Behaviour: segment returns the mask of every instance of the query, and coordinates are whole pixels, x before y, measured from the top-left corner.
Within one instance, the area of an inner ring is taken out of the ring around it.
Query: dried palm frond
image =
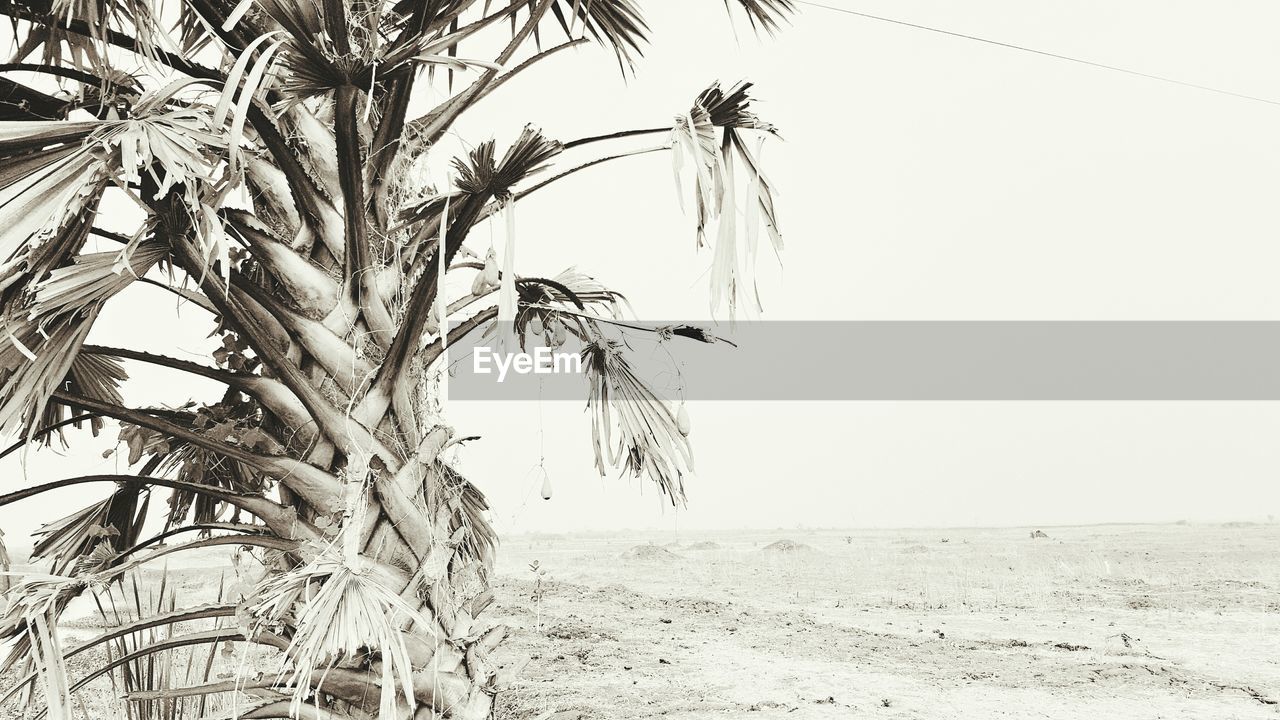
[[[776,127],[759,119],[750,109],[751,98],[748,92],[753,85],[747,81],[739,83],[726,92],[721,88],[720,83],[716,82],[701,93],[695,101],[695,105],[704,108],[710,116],[710,120],[715,126],[729,130],[742,130],[746,129],[763,131],[775,135],[779,134]]]
[[[8,315],[0,316],[0,431],[20,429],[28,434],[40,425],[49,425],[64,418],[62,407],[50,406],[49,397],[56,389],[77,389],[90,398],[116,403],[121,399],[116,385],[127,377],[117,362],[107,358],[79,359],[79,351],[104,302],[120,292],[168,253],[161,243],[143,243],[133,250],[77,256],[72,264],[56,269],[33,287],[34,301],[30,308],[10,307]],[[94,429],[101,428],[101,421],[94,422]]]
[[[44,700],[49,720],[71,720],[72,714],[69,677],[56,628],[57,618],[69,597],[79,592],[84,583],[74,578],[55,576],[29,576],[9,593],[9,605],[0,621],[0,633],[7,635],[20,634],[17,642],[10,643],[2,666],[7,669],[21,659],[30,659],[44,688]]]
[[[106,62],[97,39],[91,36],[65,29],[58,23],[35,22],[27,25],[25,35],[15,34],[15,40],[21,40],[21,46],[12,58],[12,63],[24,60],[37,50],[41,50],[39,59],[42,64],[108,70],[111,63]]]
[[[54,319],[43,326],[11,316],[0,316],[0,434],[18,432],[28,434],[35,429],[37,420],[42,417],[50,397],[64,382],[77,355],[99,311],[97,305],[83,312]]]
[[[42,321],[69,313],[81,312],[86,308],[102,303],[121,292],[127,286],[144,275],[169,254],[165,243],[153,241],[139,243],[120,250],[87,254],[76,256],[71,264],[53,270],[33,287],[34,300],[29,317]]]
[[[603,476],[607,466],[621,466],[635,477],[646,475],[677,505],[684,501],[683,476],[694,468],[689,440],[680,431],[677,417],[630,368],[621,343],[597,336],[582,349],[583,367],[589,381],[588,410],[592,417],[592,431],[597,469]]]
[[[140,483],[118,486],[110,496],[61,519],[42,526],[33,535],[38,539],[32,551],[32,559],[49,558],[52,562],[50,571],[54,574],[70,574],[83,557],[96,552],[118,552],[134,545],[139,538],[149,503],[149,493],[144,494],[144,486]],[[98,556],[92,564],[102,564],[103,558]]]
[[[537,338],[540,343],[544,336],[549,347],[563,344],[556,339],[557,330],[566,335],[570,332],[581,340],[586,341],[597,333],[590,316],[620,318],[624,317],[623,306],[630,307],[624,295],[609,289],[598,281],[570,267],[551,279],[530,277],[518,278],[520,309],[516,317],[515,327],[524,344],[528,338]],[[556,310],[556,306],[577,311],[571,314]]]
[[[54,270],[68,264],[72,258],[82,251],[89,237],[101,195],[97,194],[89,200],[79,214],[49,236],[47,240],[39,243],[29,243],[23,251],[18,264],[8,278],[0,281],[0,304],[29,304],[31,287],[37,279],[45,277]]]
[[[262,491],[263,478],[258,472],[223,454],[210,451],[185,442],[170,443],[157,472],[166,475],[170,473],[177,479],[194,485],[222,489],[238,493],[257,493]],[[199,526],[219,520],[228,505],[214,494],[179,488],[171,494],[165,528],[177,527],[187,520]]]
[[[450,537],[460,528],[466,528],[457,551],[463,561],[477,561],[486,572],[493,567],[498,540],[497,535],[486,514],[490,509],[484,494],[450,465],[442,460],[436,459],[434,467],[442,479],[445,489],[455,501],[456,507],[449,529]]]
[[[716,82],[700,94],[689,114],[677,118],[672,134],[673,170],[682,205],[684,196],[682,175],[686,156],[692,156],[698,246],[706,244],[707,231],[713,223],[718,223],[711,278],[711,305],[713,313],[726,303],[732,320],[739,306],[745,304],[754,312],[760,311],[760,302],[755,288],[754,269],[760,226],[768,233],[775,252],[781,252],[783,243],[778,224],[775,200],[776,190],[762,172],[759,156],[764,137],[779,136],[774,126],[759,119],[750,109],[749,83],[739,83],[726,91]],[[742,135],[748,131],[761,133],[761,143],[753,152]],[[740,214],[746,223],[745,242],[740,241],[737,224]],[[747,191],[740,194],[739,162],[747,182]]]
[[[31,662],[44,686],[44,714],[51,718],[70,720],[70,684],[61,647],[56,630],[58,619],[68,603],[86,588],[100,585],[95,574],[106,567],[115,556],[109,545],[104,543],[79,559],[68,575],[27,573],[8,593],[8,604],[0,618],[0,638],[7,638],[0,661],[0,672],[6,672],[22,662]],[[30,678],[9,690],[4,700],[19,692]]]
[[[72,361],[64,386],[68,392],[88,398],[118,405],[123,402],[119,387],[128,377],[120,362],[110,357],[79,354]],[[71,418],[69,406],[52,399],[47,405],[40,422],[42,427],[49,427]],[[58,428],[56,432],[44,436],[39,440],[48,447],[56,436],[65,448],[64,426]],[[92,434],[96,437],[105,424],[101,417],[93,416],[87,420]],[[72,422],[71,426],[79,429],[84,421]]]
[[[313,669],[334,667],[341,662],[377,659],[381,661],[381,717],[397,717],[398,695],[412,712],[416,704],[413,686],[413,670],[403,635],[399,630],[401,621],[412,620],[430,628],[431,623],[405,602],[363,557],[345,558],[339,548],[340,543],[333,543],[305,565],[272,578],[258,590],[258,600],[251,613],[267,625],[286,622],[296,630],[279,670],[280,676],[293,675],[295,684],[290,713],[297,713],[310,693],[308,679]]]
[[[215,190],[219,164],[229,147],[226,134],[216,126],[208,108],[195,105],[171,110],[165,105],[186,82],[141,97],[134,107],[137,117],[81,123],[0,122],[0,193],[0,291],[7,289],[25,269],[33,280],[41,277],[33,271],[53,268],[49,258],[67,258],[82,243],[87,230],[86,209],[95,206],[108,180],[137,184],[145,173],[156,185],[156,198],[179,188],[209,264],[218,259],[228,268],[226,240],[209,204],[221,190]],[[80,217],[76,232],[58,232]],[[50,250],[37,250],[52,238],[57,240]]]
[[[81,143],[93,129],[93,123],[58,123],[0,122],[0,291],[12,284],[39,247],[55,239],[54,246],[43,250],[43,266],[48,264],[47,258],[64,256],[82,244],[85,230],[74,233],[60,233],[74,218],[81,217],[86,205],[96,204],[96,197],[102,190],[105,174],[100,160]]]
[[[693,200],[696,214],[698,247],[705,245],[706,229],[720,211],[723,168],[719,142],[709,112],[702,106],[696,105],[687,115],[676,118],[672,133],[672,163],[678,198],[683,210],[685,201],[683,179],[686,156],[693,164]]]
[[[567,299],[574,300],[587,310],[594,308],[607,314],[616,319],[623,317],[623,307],[630,308],[626,295],[609,288],[594,278],[579,271],[575,267],[570,267],[556,275],[553,279],[572,295],[567,298],[550,298],[554,302],[563,302]]]

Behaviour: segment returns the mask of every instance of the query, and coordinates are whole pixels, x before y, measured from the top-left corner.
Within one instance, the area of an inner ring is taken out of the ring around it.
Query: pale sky
[[[760,272],[767,319],[1090,320],[1280,320],[1280,218],[1274,210],[1280,187],[1280,108],[807,7],[776,39],[756,40],[742,22],[736,42],[719,0],[645,3],[655,39],[633,77],[624,83],[610,54],[594,48],[563,54],[499,91],[458,128],[470,143],[496,135],[501,146],[527,121],[560,139],[670,123],[711,80],[753,80],[760,115],[780,128],[786,140],[765,149],[767,171],[781,191],[780,217],[787,244],[782,267],[762,254]],[[645,481],[595,476],[583,404],[561,403],[453,403],[449,413],[460,434],[485,436],[459,456],[460,468],[488,493],[501,532],[636,528],[1007,525],[1133,521],[1263,520],[1280,512],[1280,406],[1268,403],[691,403],[698,473],[688,481],[689,508],[674,512]],[[1280,47],[1273,41],[1280,11],[1272,2],[979,0],[961,5],[937,0],[825,0],[831,4],[1257,96],[1280,99]],[[711,255],[696,252],[691,222],[678,211],[668,157],[654,154],[590,170],[520,204],[519,272],[547,276],[572,264],[627,294],[642,319],[708,319],[706,277]],[[173,323],[171,298],[143,287],[106,313],[95,340],[181,354],[211,350],[202,313],[186,310],[190,324]],[[29,460],[32,481],[110,469],[100,443],[63,459],[46,452]],[[89,500],[86,490],[0,509],[0,524],[12,538],[57,504],[68,512]],[[130,388],[133,403],[185,401],[190,383],[171,374]],[[541,501],[532,473],[539,461],[540,434],[556,497]],[[23,482],[13,458],[5,460],[5,491]]]

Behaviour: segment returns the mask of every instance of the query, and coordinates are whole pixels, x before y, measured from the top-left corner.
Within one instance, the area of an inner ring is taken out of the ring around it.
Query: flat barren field
[[[1273,525],[1203,526],[1171,525],[1045,528],[1046,537],[1032,539],[1032,529],[773,532],[702,534],[685,537],[524,537],[508,539],[503,548],[497,616],[519,629],[508,648],[534,656],[521,685],[501,698],[499,718],[732,718],[1123,718],[1192,718],[1215,720],[1280,717],[1280,527]],[[539,584],[530,563],[545,571]]]
[[[741,718],[812,720],[840,718],[1053,718],[1062,720],[1188,718],[1216,720],[1280,717],[1280,525],[1044,527],[1045,537],[1031,537],[1033,529],[730,532],[682,536],[584,535],[507,537],[500,551],[495,603],[488,616],[513,628],[501,660],[532,656],[518,683],[498,698],[496,720],[589,720]],[[209,598],[237,581],[226,554],[179,554],[164,572],[152,570],[138,586],[143,606],[159,598],[159,579],[186,601]],[[69,607],[61,634],[69,646],[102,632],[104,623],[90,599]],[[100,679],[78,693],[82,718],[119,718],[119,691]],[[166,688],[208,682],[204,656],[167,666]],[[247,663],[250,678],[264,679],[273,669],[238,655],[221,648],[216,678],[233,677],[226,666]],[[67,662],[73,681],[103,658],[79,656]],[[206,707],[208,717],[230,716],[225,694]],[[5,706],[0,717],[21,717],[16,707]]]

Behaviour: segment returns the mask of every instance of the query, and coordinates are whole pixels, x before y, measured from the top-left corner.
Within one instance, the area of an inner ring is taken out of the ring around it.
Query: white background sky
[[[787,142],[769,144],[764,160],[781,194],[781,221],[788,245],[782,269],[762,255],[761,274],[767,319],[1086,319],[1099,320],[1280,319],[1280,223],[1274,199],[1280,191],[1280,108],[809,8],[777,39],[755,40],[742,22],[736,42],[719,0],[644,3],[656,38],[633,78],[623,82],[609,53],[591,47],[553,59],[493,95],[458,131],[472,143],[496,134],[501,146],[527,121],[560,139],[670,123],[711,80],[753,79],[759,115],[780,127]],[[1252,519],[1280,513],[1280,405],[1268,403],[691,403],[698,474],[688,482],[689,508],[674,512],[642,481],[595,476],[583,405],[563,403],[454,403],[450,414],[460,433],[484,435],[458,458],[462,469],[488,493],[502,532],[627,527],[668,528],[970,525]],[[1280,48],[1273,40],[1280,12],[1273,2],[983,0],[961,4],[935,0],[827,0],[832,4],[1259,96],[1280,98]],[[706,319],[708,254],[695,252],[692,227],[676,206],[668,157],[654,154],[587,171],[521,203],[519,271],[548,276],[572,264],[625,292],[645,319]],[[169,297],[144,287],[108,310],[95,340],[194,357],[211,349],[203,314],[188,308],[175,324]],[[0,509],[0,524],[13,538],[60,509],[70,513],[100,491],[84,489]],[[45,451],[28,462],[29,481],[111,470],[116,460],[99,457],[110,438],[62,459]],[[179,404],[199,388],[147,368],[128,400]],[[540,436],[556,495],[549,503],[536,497]],[[5,491],[25,482],[12,457],[2,467]],[[823,353],[821,337],[806,351]]]

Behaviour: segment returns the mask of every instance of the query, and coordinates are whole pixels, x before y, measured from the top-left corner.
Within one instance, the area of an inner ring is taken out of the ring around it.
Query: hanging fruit
[[[553,348],[557,347],[555,344],[555,334],[556,328],[559,324],[559,320],[554,316],[549,316],[544,325],[544,333],[547,346]]]
[[[691,426],[686,407],[684,403],[682,402],[678,409],[677,418],[677,426],[680,433],[684,436],[688,436],[691,430]]]
[[[492,287],[498,286],[500,281],[499,266],[494,249],[490,248],[486,255],[482,276],[484,281],[487,286]]]
[[[544,335],[545,331],[545,327],[540,315],[534,315],[528,324],[528,331],[531,335],[538,336]]]
[[[544,500],[549,500],[552,496],[552,485],[548,474],[544,471],[541,491],[541,495]]]
[[[553,339],[552,346],[555,348],[559,348],[563,346],[567,339],[567,331],[565,325],[557,319],[553,331]]]

